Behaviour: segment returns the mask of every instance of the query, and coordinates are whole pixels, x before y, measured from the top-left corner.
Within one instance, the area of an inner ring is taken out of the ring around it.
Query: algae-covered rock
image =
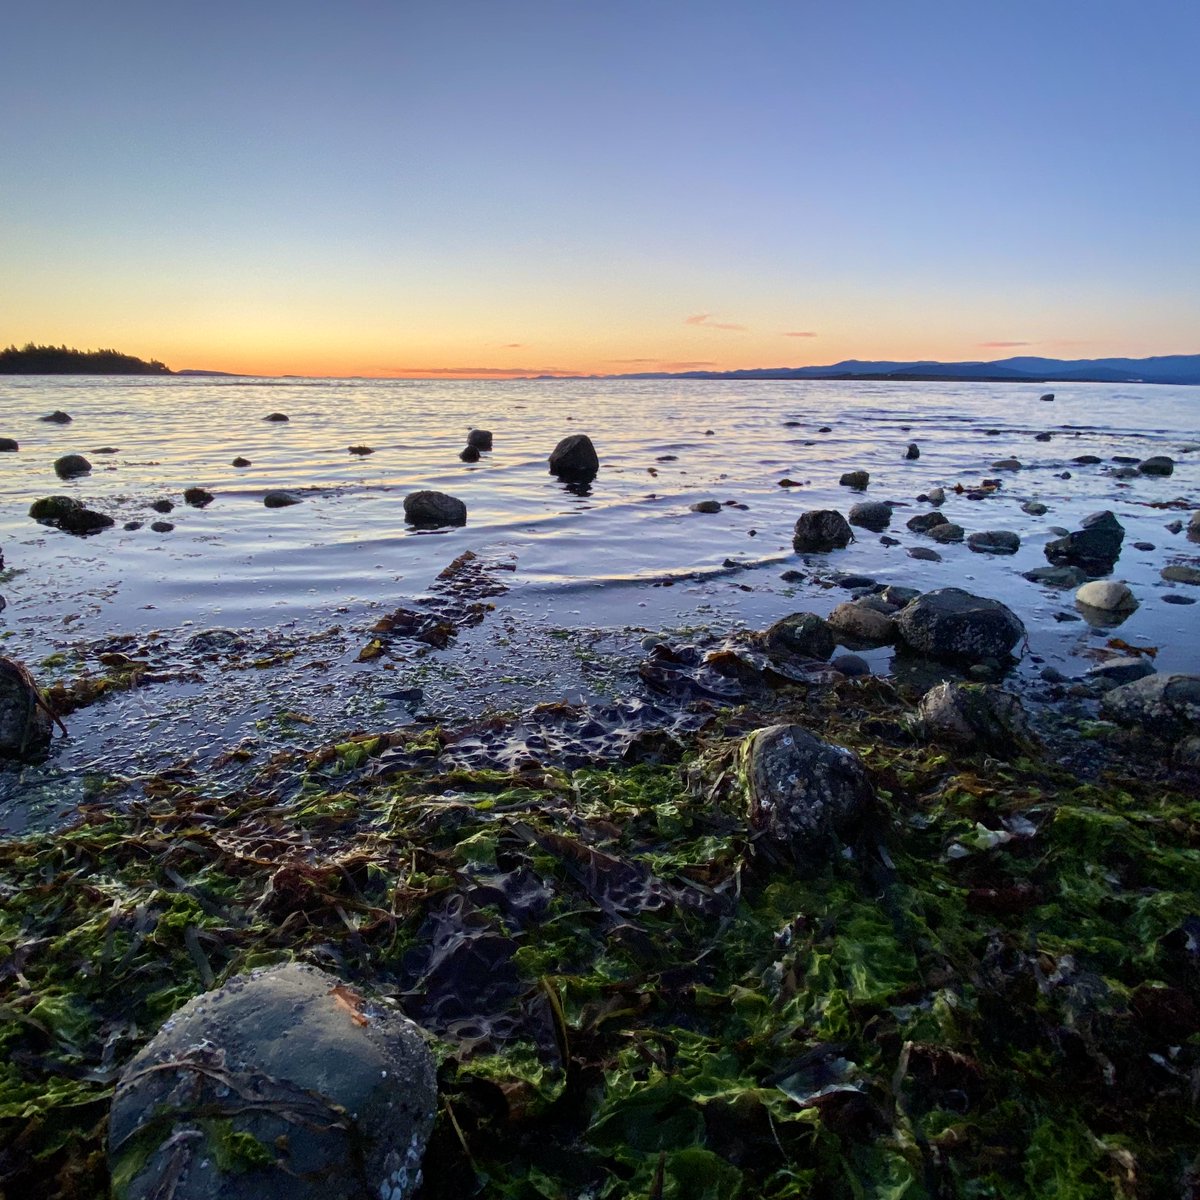
[[[41,694],[35,681],[23,665],[11,659],[0,657],[0,758],[23,761],[36,760],[45,754],[51,739],[51,719],[41,699]]]
[[[57,495],[42,498],[34,502],[29,511],[29,515],[41,523],[51,525],[73,534],[86,535],[114,525],[113,518],[86,508],[82,503],[70,497]]]
[[[812,510],[802,514],[795,523],[793,545],[796,553],[824,552],[845,547],[854,538],[851,528],[841,513],[835,510]]]
[[[1101,710],[1104,715],[1123,725],[1141,727],[1148,733],[1169,742],[1195,735],[1200,727],[1200,676],[1180,674],[1162,675],[1155,674],[1112,689],[1102,699]]]
[[[789,655],[804,658],[827,660],[838,642],[829,625],[824,619],[813,613],[802,612],[788,615],[770,626],[761,637],[767,653]]]
[[[868,486],[870,477],[868,472],[864,470],[858,469],[843,474],[840,478],[839,482],[841,486],[845,486],[855,490],[864,490]]]
[[[1027,749],[1031,739],[1026,716],[1018,698],[995,685],[975,683],[961,683],[946,681],[930,689],[921,700],[917,713],[917,726],[932,740],[958,746],[984,749],[1003,754],[1018,754]]]
[[[958,588],[944,588],[925,593],[902,610],[896,620],[900,636],[913,649],[930,657],[946,661],[979,662],[987,658],[1004,659],[1025,633],[1023,624],[1008,607],[996,600],[977,596]]]
[[[393,1009],[366,999],[334,977],[312,966],[290,963],[237,976],[218,990],[196,997],[171,1017],[124,1071],[113,1098],[109,1131],[109,1155],[115,1200],[145,1200],[168,1196],[182,1200],[405,1200],[420,1187],[421,1161],[437,1107],[433,1058],[416,1026]]]
[[[850,838],[874,799],[873,789],[864,765],[852,751],[822,741],[800,725],[774,725],[754,731],[743,740],[739,752],[739,772],[744,784],[750,824],[788,852],[802,868],[815,868],[838,852],[840,844]]]

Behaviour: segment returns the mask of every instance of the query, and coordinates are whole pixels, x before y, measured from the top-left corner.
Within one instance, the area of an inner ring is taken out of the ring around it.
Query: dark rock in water
[[[79,501],[70,497],[59,495],[55,495],[36,500],[29,509],[29,516],[40,521],[58,521],[63,515],[83,507]]]
[[[721,503],[713,499],[707,499],[696,502],[689,506],[689,510],[693,512],[710,514],[720,512],[722,507]]]
[[[110,446],[105,446],[96,448],[91,452],[97,455],[111,455],[119,452],[119,448]]]
[[[214,498],[213,494],[205,489],[200,487],[189,487],[184,492],[184,499],[187,504],[194,507],[203,508],[212,502]]]
[[[1076,588],[1086,579],[1086,573],[1080,568],[1068,565],[1053,567],[1041,567],[1032,569],[1023,573],[1023,577],[1029,581],[1061,589]]]
[[[175,506],[171,500],[163,498],[153,502],[149,505],[154,511],[165,514],[172,512]]]
[[[796,583],[803,582],[806,578],[804,572],[789,568],[780,574],[780,579],[785,582],[790,583]]]
[[[469,431],[467,442],[468,446],[481,450],[491,451],[493,447],[493,431],[477,428]]]
[[[231,466],[238,468],[244,468],[252,465],[251,461],[241,456],[239,456],[232,460]]]
[[[827,433],[832,432],[831,427],[827,426],[821,426],[818,430],[819,433]]]
[[[920,451],[918,445],[915,443],[909,443],[904,457],[908,460],[917,460],[920,456]]]
[[[1036,433],[1034,440],[1040,442],[1049,442],[1053,435],[1047,431]]]
[[[1159,571],[1161,578],[1169,582],[1177,582],[1192,585],[1200,585],[1200,568],[1185,564],[1171,564]]]
[[[405,497],[404,502],[405,520],[419,528],[432,528],[464,525],[467,519],[467,510],[464,502],[447,494],[431,490],[422,490]]]
[[[851,508],[848,519],[850,524],[865,528],[874,532],[880,532],[889,526],[892,514],[892,507],[886,503],[875,501],[869,501],[856,504]]]
[[[870,664],[864,659],[858,655],[849,653],[844,653],[833,658],[830,665],[847,677],[856,678],[872,675]]]
[[[296,497],[286,492],[280,491],[272,491],[265,494],[263,500],[264,505],[268,508],[280,508],[298,504],[301,501]]]
[[[1040,400],[1043,402],[1049,402],[1055,399],[1055,393],[1045,393],[1040,396]]]
[[[1142,460],[1135,456],[1127,455],[1112,455],[1111,462],[1121,465],[1130,465],[1137,466]]]
[[[42,422],[60,424],[64,425],[72,422],[71,416],[65,412],[60,410],[55,411],[38,419]]]
[[[1156,674],[1152,664],[1141,656],[1115,658],[1090,668],[1086,673],[1086,680],[1095,684],[1104,691]]]
[[[1025,633],[1023,624],[1010,609],[999,601],[974,595],[958,588],[944,588],[925,593],[906,606],[897,617],[898,632],[905,643],[913,649],[929,657],[950,662],[978,662],[987,658],[1005,659]]]
[[[896,624],[893,617],[867,603],[859,602],[849,602],[835,606],[828,619],[829,625],[844,643],[855,647],[887,645],[896,639]]]
[[[1155,674],[1115,688],[1106,694],[1101,703],[1101,713],[1122,725],[1142,727],[1149,734],[1167,741],[1173,741],[1194,734],[1200,722],[1200,676],[1177,674],[1163,676]]]
[[[1111,571],[1120,555],[1125,531],[1110,510],[1090,514],[1081,524],[1081,529],[1049,543],[1044,548],[1045,555],[1050,562],[1059,565],[1073,565],[1081,567],[1091,574],[1105,574]]]
[[[882,545],[886,547],[893,547],[901,544],[899,539],[886,535],[880,537],[879,542]]]
[[[1144,475],[1159,476],[1169,476],[1173,474],[1174,462],[1169,456],[1153,456],[1140,462],[1137,466],[1138,471]]]
[[[1167,594],[1162,597],[1163,602],[1168,604],[1184,606],[1197,603],[1194,597],[1172,592]]]
[[[123,529],[127,531],[137,531],[143,527],[144,522],[137,520],[131,520],[124,523]]]
[[[577,434],[563,438],[556,446],[549,457],[549,467],[550,473],[565,479],[592,479],[599,470],[598,456],[591,440],[587,435]]]
[[[469,462],[478,462],[481,456],[479,448],[472,445],[468,445],[459,454],[460,461]]]
[[[843,474],[839,481],[840,485],[857,490],[864,490],[868,486],[870,477],[868,472],[864,470],[854,470]]]
[[[1026,716],[1018,698],[994,685],[983,683],[961,683],[947,681],[932,687],[922,699],[916,714],[916,723],[925,735],[938,742],[963,747],[978,748],[1014,757],[1026,751],[1032,740]]]
[[[801,515],[795,524],[793,544],[796,553],[823,552],[845,547],[853,538],[852,530],[842,515],[837,510],[812,510]]]
[[[914,515],[906,522],[907,528],[916,533],[925,533],[936,526],[948,524],[948,518],[941,513],[937,511]]]
[[[1082,465],[1095,465],[1103,462],[1100,457],[1093,454],[1085,454],[1071,459],[1075,464]]]
[[[846,749],[824,742],[799,725],[777,725],[756,730],[744,739],[738,753],[739,775],[743,782],[751,827],[790,855],[802,871],[817,870],[839,855],[844,842],[851,839],[874,803],[874,793],[867,771],[856,755]]]
[[[160,533],[167,533],[171,532],[176,528],[172,522],[159,520],[151,523],[150,527],[152,531]]]
[[[1016,532],[1001,530],[972,533],[967,539],[967,545],[973,552],[1004,555],[1015,554],[1020,547],[1020,539]]]
[[[267,422],[280,423],[287,423],[290,419],[287,415],[279,412],[272,412],[262,419]]]
[[[29,510],[30,516],[42,523],[53,525],[66,532],[79,535],[85,535],[97,532],[114,524],[113,518],[86,508],[77,500],[64,496],[51,496],[36,500]]]
[[[773,624],[762,635],[762,643],[768,654],[780,654],[803,658],[827,660],[837,644],[836,636],[824,619],[812,613],[802,612],[789,615]]]
[[[1133,548],[1142,551],[1152,551],[1156,549],[1156,544],[1144,541],[1133,542]]]
[[[112,1099],[107,1156],[113,1178],[121,1179],[120,1200],[335,1200],[408,1200],[420,1189],[422,1159],[438,1106],[434,1060],[418,1028],[389,1004],[366,997],[336,977],[306,964],[288,963],[239,975],[181,1007],[125,1068]]]
[[[370,456],[375,452],[373,448],[365,445],[356,445],[348,447],[348,453],[356,456],[363,457]]]
[[[938,562],[943,561],[942,556],[935,550],[931,548],[922,546],[911,547],[907,552],[908,556],[916,560]]]
[[[16,660],[0,657],[0,758],[21,761],[36,760],[44,755],[50,744],[52,729],[52,722],[37,684],[26,668]]]
[[[921,593],[920,589],[898,585],[888,585],[879,593],[879,597],[891,610],[900,609],[919,597]]]
[[[1023,468],[1019,460],[1012,458],[1007,458],[994,461],[991,465],[992,470],[1000,470],[1017,471]]]
[[[6,437],[0,437],[0,452],[17,452],[19,449],[19,443],[14,439]]]
[[[1021,510],[1028,515],[1037,516],[1045,515],[1048,510],[1046,505],[1040,501],[1030,500],[1025,502],[1021,506]]]
[[[84,456],[77,454],[67,454],[54,461],[54,471],[61,479],[66,479],[89,473],[91,469],[91,463]]]
[[[877,586],[877,582],[873,577],[861,574],[851,573],[838,573],[833,580],[839,588],[850,590],[857,590],[867,588],[873,589]]]
[[[963,541],[965,532],[962,526],[949,522],[931,527],[927,532],[929,537],[940,544],[951,544]]]

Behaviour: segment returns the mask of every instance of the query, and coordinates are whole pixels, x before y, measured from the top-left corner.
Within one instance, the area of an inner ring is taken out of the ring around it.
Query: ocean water
[[[433,716],[588,694],[589,658],[631,662],[647,632],[762,626],[793,610],[827,612],[848,595],[829,581],[839,571],[924,589],[952,584],[1006,601],[1030,629],[1026,673],[1049,663],[1077,675],[1111,636],[1159,647],[1159,669],[1200,671],[1200,607],[1168,604],[1166,596],[1200,591],[1158,577],[1167,563],[1196,563],[1200,548],[1164,527],[1183,513],[1162,504],[1200,505],[1200,452],[1182,449],[1200,436],[1200,389],[1124,385],[1054,385],[1055,401],[1041,402],[1042,387],[1013,384],[554,380],[494,382],[191,378],[5,378],[0,381],[0,434],[20,441],[19,453],[0,455],[0,535],[5,653],[28,664],[43,681],[77,674],[106,646],[161,649],[164,664],[192,677],[149,685],[75,713],[49,765],[0,778],[10,811],[53,777],[59,785],[101,769],[132,774],[184,755],[202,764],[236,743],[270,744],[284,710],[311,741],[411,719],[412,701],[394,698],[418,685]],[[380,615],[427,593],[440,571],[466,549],[506,568],[494,613],[449,648],[414,660],[356,661]],[[1073,613],[1072,597],[1023,580],[1055,533],[1106,507],[1126,526],[1125,550],[1114,574],[1133,586],[1140,606],[1116,631],[1056,618]],[[871,472],[866,498],[898,501],[888,546],[864,530],[847,550],[802,561],[790,547],[795,517],[809,508],[848,508],[862,496],[838,485],[840,474],[857,467]],[[964,545],[937,547],[943,562],[914,561],[906,550],[930,542],[904,528],[920,492],[1001,477],[1000,492],[979,502],[951,492],[942,512],[967,530],[1012,529],[1023,538],[1020,552],[1004,558],[975,554]],[[240,672],[178,657],[187,636],[212,627],[242,632],[267,666]],[[33,499],[68,494],[116,518],[116,527],[83,539],[37,524],[26,515]],[[546,457],[562,436],[586,432],[596,444],[602,468],[585,495],[549,475]],[[430,487],[464,500],[469,522],[460,529],[418,533],[404,524],[403,496]],[[1169,454],[1178,464],[1171,478],[1116,479],[1112,457]],[[472,426],[494,431],[494,449],[472,465],[457,458]],[[54,459],[82,452],[93,471],[67,483],[54,476]],[[205,486],[216,498],[203,510],[182,503],[184,487]],[[268,510],[261,499],[269,489],[291,490],[302,503]],[[1027,517],[1019,506],[1032,498],[1049,506],[1045,517]],[[688,511],[701,498],[723,503],[716,515]],[[72,414],[68,426],[38,421],[55,408]],[[1012,456],[1023,469],[999,473],[990,464]],[[163,498],[177,504],[166,516],[148,507]],[[1101,457],[1099,466],[1071,462],[1084,453]],[[159,534],[149,524],[165,518],[176,528]],[[917,461],[903,458],[910,440],[921,448]],[[788,568],[805,573],[801,582],[780,579]]]

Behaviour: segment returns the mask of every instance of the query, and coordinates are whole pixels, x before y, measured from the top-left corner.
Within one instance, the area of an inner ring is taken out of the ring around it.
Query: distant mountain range
[[[1065,360],[1027,356],[999,360],[944,363],[931,360],[909,362],[847,360],[829,365],[788,368],[758,368],[728,371],[649,372],[612,376],[624,379],[722,379],[739,380],[840,379],[929,381],[1154,383],[1182,385],[1200,385],[1200,354],[1149,357],[1144,359],[1116,358]]]

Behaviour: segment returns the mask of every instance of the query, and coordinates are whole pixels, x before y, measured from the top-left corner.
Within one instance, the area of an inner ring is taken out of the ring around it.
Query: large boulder
[[[812,659],[827,660],[837,644],[836,638],[828,623],[817,614],[801,612],[784,617],[768,628],[762,635],[763,646],[770,654]]]
[[[1103,575],[1111,571],[1120,555],[1125,531],[1111,511],[1105,510],[1088,515],[1081,523],[1081,528],[1047,544],[1044,549],[1045,556],[1054,565],[1072,565],[1080,567],[1090,574]]]
[[[419,528],[432,528],[463,525],[467,519],[467,510],[464,502],[447,494],[430,490],[425,490],[410,494],[403,501],[406,521]]]
[[[897,629],[905,643],[920,654],[943,661],[978,663],[985,659],[1004,659],[1025,633],[1024,625],[1009,608],[999,601],[974,595],[961,589],[950,587],[927,592],[907,605],[897,617]]]
[[[472,428],[468,434],[467,446],[482,450],[493,450],[493,435],[492,431],[480,428]]]
[[[44,755],[50,744],[52,729],[51,719],[37,684],[23,665],[11,659],[0,657],[0,758],[23,761],[38,759]]]
[[[556,446],[549,457],[549,472],[564,479],[589,480],[595,476],[599,469],[599,459],[593,443],[587,435],[575,434],[562,439]]]
[[[1168,456],[1152,456],[1140,462],[1137,469],[1141,474],[1157,476],[1170,476],[1174,469],[1174,461]]]
[[[126,1068],[116,1088],[109,1123],[109,1156],[115,1200],[333,1200],[407,1200],[421,1185],[421,1162],[436,1110],[436,1078],[432,1056],[416,1026],[392,1008],[367,1000],[333,976],[312,966],[290,963],[237,976],[218,990],[196,997],[171,1017]]]
[[[866,601],[852,601],[836,606],[827,620],[844,644],[856,646],[875,646],[888,644],[896,639],[896,623],[892,616]]]
[[[835,510],[812,510],[802,514],[795,523],[793,545],[796,553],[823,552],[845,547],[854,538],[851,528],[841,513]]]
[[[1142,727],[1144,731],[1163,740],[1172,741],[1194,735],[1200,725],[1200,676],[1179,674],[1163,675],[1155,674],[1114,688],[1105,695],[1101,703],[1101,713],[1122,725]]]
[[[751,828],[764,834],[805,869],[816,869],[838,853],[840,844],[851,837],[874,799],[873,787],[862,763],[851,751],[825,742],[797,724],[768,726],[746,736],[738,750],[739,776],[743,779]]]
[[[1020,754],[1028,749],[1032,737],[1019,698],[992,684],[948,682],[932,687],[921,700],[916,715],[916,726],[929,738],[940,743],[1010,755]]]

